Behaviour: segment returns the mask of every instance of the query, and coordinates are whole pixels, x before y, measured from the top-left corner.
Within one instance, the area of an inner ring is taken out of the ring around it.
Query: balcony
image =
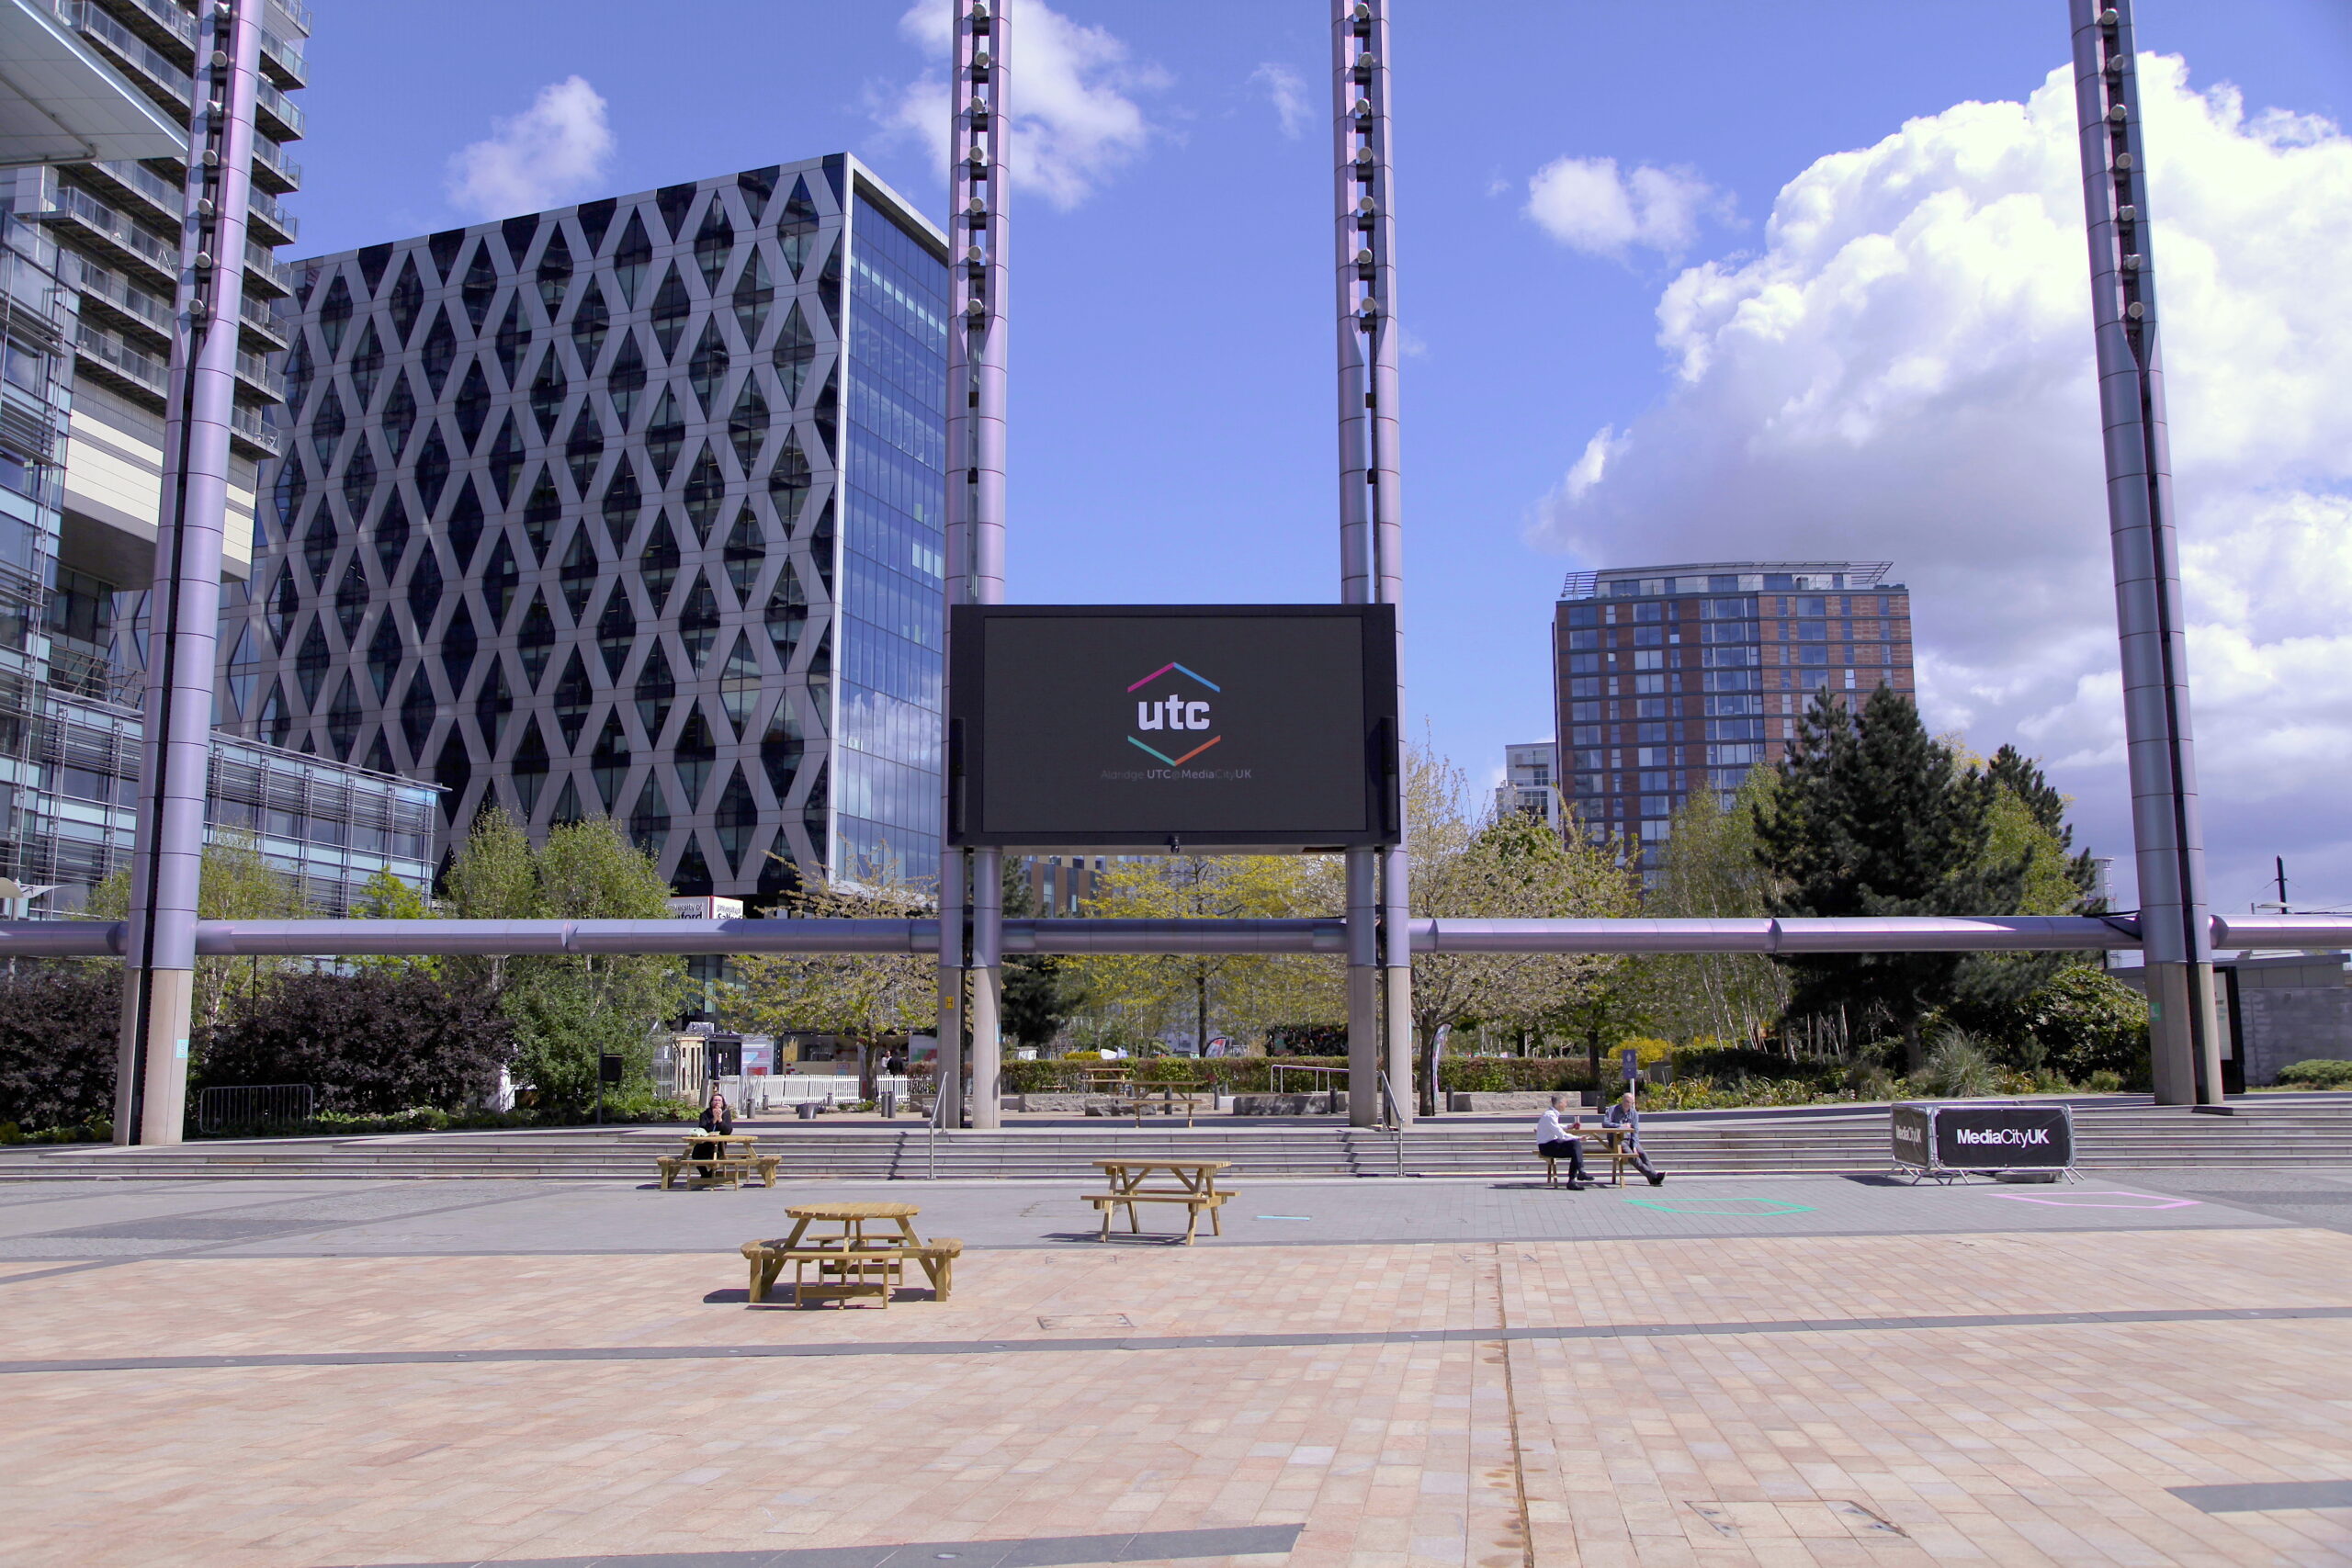
[[[236,355],[235,375],[248,386],[263,392],[275,401],[284,402],[285,382],[282,374],[272,367],[262,356],[241,352]]]
[[[304,133],[305,118],[302,110],[282,93],[266,82],[259,82],[257,85],[257,130],[279,142],[300,139]]]
[[[177,246],[152,234],[83,191],[71,186],[54,186],[48,192],[50,204],[48,211],[23,213],[29,220],[52,225],[61,239],[85,248],[91,240],[103,240],[106,260],[130,263],[142,273],[160,278],[165,287],[176,288],[179,265]]]
[[[106,199],[135,211],[156,227],[170,231],[176,230],[183,220],[185,192],[180,186],[131,161],[113,161],[75,165],[69,171],[75,180],[98,187]]]
[[[168,367],[165,361],[130,346],[118,337],[85,322],[76,327],[74,344],[77,358],[84,367],[98,371],[103,378],[123,382],[133,389],[161,400],[168,395]]]
[[[253,167],[255,183],[277,195],[288,194],[300,187],[302,171],[300,164],[286,156],[283,149],[266,139],[258,136],[254,139]]]
[[[175,330],[175,315],[173,301],[141,289],[121,276],[85,263],[82,269],[81,293],[85,315],[95,303],[107,312],[126,319],[134,328],[169,339]]]
[[[262,410],[248,405],[239,404],[232,407],[230,423],[232,443],[241,442],[262,457],[275,457],[282,448],[282,436],[278,429],[266,422]]]
[[[279,296],[291,297],[294,292],[294,277],[291,268],[277,261],[269,251],[249,241],[246,247],[245,263],[248,282],[258,280],[265,285],[265,291],[274,289]]]
[[[172,0],[112,0],[107,8],[115,12],[118,20],[127,20],[131,29],[177,60],[185,53],[184,69],[192,69],[198,43],[198,25],[195,18]]]
[[[270,196],[256,186],[249,186],[249,222],[261,230],[263,242],[272,244],[290,243],[300,236],[300,218],[286,210]]]
[[[245,331],[260,338],[271,352],[282,351],[290,345],[293,334],[291,324],[280,319],[266,303],[250,296],[240,294],[240,323]]]
[[[87,0],[54,0],[57,11],[162,106],[185,117],[193,103],[194,79],[109,14]]]
[[[270,0],[274,6],[284,15],[292,25],[292,30],[305,38],[311,36],[313,30],[311,11],[300,0]]]
[[[266,28],[262,32],[261,53],[262,67],[276,85],[288,90],[298,90],[307,85],[306,62],[300,42]]]

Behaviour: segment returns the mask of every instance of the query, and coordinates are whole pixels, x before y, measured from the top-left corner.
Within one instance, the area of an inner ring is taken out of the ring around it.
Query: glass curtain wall
[[[843,592],[835,782],[834,876],[855,879],[869,866],[920,879],[937,860],[940,831],[946,347],[945,268],[939,258],[861,196],[853,211],[847,344],[848,431],[842,457],[845,507]]]

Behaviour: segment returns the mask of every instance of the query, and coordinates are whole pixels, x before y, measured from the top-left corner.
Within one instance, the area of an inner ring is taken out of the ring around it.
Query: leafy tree
[[[1755,810],[1758,860],[1772,880],[1772,912],[1791,916],[1923,916],[2014,913],[2025,883],[2025,863],[1991,863],[1988,854],[1998,788],[1984,773],[1960,767],[1951,748],[1928,737],[1909,697],[1882,686],[1856,716],[1824,691],[1805,713],[1784,758],[1774,797]],[[1922,1024],[1929,1013],[1961,997],[1962,953],[1902,953],[1824,955],[1782,960],[1792,978],[1791,1012],[1887,1018],[1903,1034],[1906,1070],[1917,1071],[1923,1062]]]
[[[1003,1034],[1020,1044],[1041,1049],[1049,1046],[1062,1030],[1078,1000],[1078,984],[1063,956],[1049,954],[1018,954],[1003,959],[1001,1011]],[[1002,879],[1003,914],[1009,918],[1033,918],[1038,913],[1035,897],[1017,860],[1007,858]]]
[[[729,1028],[783,1036],[797,1032],[832,1034],[858,1047],[861,1093],[870,1097],[874,1089],[873,1054],[882,1043],[934,1027],[937,1018],[936,960],[929,954],[756,953],[737,958],[740,988],[722,1001],[721,1015]],[[859,881],[807,886],[788,894],[772,914],[806,919],[912,919],[935,913],[936,903],[928,888],[904,879],[892,863],[861,864]]]
[[[684,958],[659,954],[582,954],[445,959],[440,971],[454,981],[476,983],[494,995],[515,1032],[517,1075],[536,1090],[541,1106],[577,1109],[594,1100],[600,1054],[622,1055],[628,1078],[642,1080],[650,1075],[650,1035],[682,1005],[685,971]],[[493,807],[480,816],[446,876],[450,913],[465,919],[641,919],[668,918],[670,891],[654,863],[605,818],[556,826],[536,849],[518,821]]]
[[[1510,809],[1473,817],[1466,780],[1460,770],[1424,745],[1408,750],[1406,796],[1411,859],[1411,913],[1418,918],[1602,918],[1634,913],[1634,886],[1606,851],[1579,840],[1572,844],[1534,817]],[[1422,1112],[1436,1111],[1428,1063],[1439,1029],[1485,1021],[1532,1029],[1559,1019],[1600,986],[1619,962],[1607,954],[1550,953],[1417,953],[1412,962],[1412,1010]]]
[[[17,959],[0,972],[0,1120],[28,1131],[102,1122],[113,1114],[121,1010],[122,965],[114,962],[44,962]]]
[[[372,874],[351,907],[351,918],[413,920],[435,918],[435,912],[423,895],[384,867]],[[358,970],[411,971],[434,976],[442,974],[441,959],[433,955],[404,956],[372,954],[357,956],[348,961]]]
[[[1328,958],[1238,953],[1102,955],[1071,961],[1092,1009],[1118,1013],[1129,1027],[1147,1034],[1181,1028],[1202,1045],[1217,1032],[1254,1039],[1276,1025],[1329,1021],[1345,1016],[1341,965]],[[1343,872],[1332,857],[1262,855],[1180,855],[1132,859],[1102,874],[1085,913],[1106,919],[1281,919],[1336,915],[1343,908]]]
[[[198,915],[200,919],[248,920],[300,919],[306,911],[295,880],[270,863],[251,832],[220,827],[200,852]],[[295,970],[303,960],[250,958],[198,958],[194,979],[191,1020],[198,1032],[220,1026],[232,1005],[254,1006],[278,976]],[[85,911],[89,918],[105,920],[127,919],[130,896],[130,869],[126,865],[94,886]]]
[[[414,1108],[458,1109],[490,1094],[514,1052],[513,1029],[486,988],[415,973],[382,971],[345,975],[296,975],[279,980],[265,1007],[250,1009],[210,1036],[201,1066],[205,1086],[302,1083],[316,1087],[321,1111],[384,1114]]]
[[[1770,914],[1770,882],[1758,859],[1757,814],[1771,805],[1780,776],[1776,771],[1760,765],[1750,771],[1727,810],[1710,788],[1694,791],[1673,820],[1655,885],[1643,897],[1644,913],[1663,918],[1739,919]],[[1642,959],[1627,966],[1649,998],[1653,1025],[1683,1043],[1707,1038],[1758,1045],[1788,1003],[1788,982],[1784,972],[1765,955],[1749,953],[1677,953]]]
[[[1972,1029],[1986,1039],[2006,1065],[2029,1070],[2047,1067],[2079,1084],[2099,1072],[2114,1072],[2128,1084],[2143,1087],[2150,1079],[2147,1000],[2140,992],[2092,964],[2075,961],[2064,964],[2032,990],[2012,999],[1968,1010],[1964,1016]]]

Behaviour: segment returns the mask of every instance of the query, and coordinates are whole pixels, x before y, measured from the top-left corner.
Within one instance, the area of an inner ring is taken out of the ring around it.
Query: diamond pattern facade
[[[609,814],[651,851],[680,892],[751,895],[888,860],[920,872],[938,852],[946,263],[942,236],[852,159],[833,155],[302,262],[298,338],[285,357],[291,426],[284,455],[265,476],[253,592],[224,648],[222,716],[246,734],[444,784],[442,849],[494,800],[532,827]]]

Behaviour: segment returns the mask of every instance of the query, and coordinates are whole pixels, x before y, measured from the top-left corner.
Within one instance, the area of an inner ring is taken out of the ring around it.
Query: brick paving
[[[2340,1563],[2352,1559],[2352,1510],[2203,1513],[2166,1487],[2352,1478],[2352,1321],[2335,1319],[1883,1328],[1855,1322],[1904,1316],[2352,1306],[2352,1235],[2276,1223],[2161,1228],[2120,1213],[2111,1230],[1991,1229],[1970,1234],[1685,1236],[1170,1247],[1013,1247],[967,1255],[949,1303],[911,1290],[888,1310],[750,1308],[740,1260],[723,1251],[252,1257],[240,1250],[0,1268],[0,1363],[96,1357],[1053,1340],[1089,1335],[1306,1334],[1819,1321],[1823,1331],[1127,1350],[920,1353],[835,1359],[523,1360],[0,1374],[0,1518],[10,1568],[123,1563],[260,1568],[568,1560],[659,1552],[747,1565],[762,1551],[1303,1525],[1287,1556],[1185,1557],[1184,1563],[1606,1565]],[[359,1226],[484,1197],[471,1183],[340,1203]],[[120,1227],[98,1202],[74,1208],[71,1227]],[[1757,1194],[1764,1186],[1687,1184],[1686,1192]]]

